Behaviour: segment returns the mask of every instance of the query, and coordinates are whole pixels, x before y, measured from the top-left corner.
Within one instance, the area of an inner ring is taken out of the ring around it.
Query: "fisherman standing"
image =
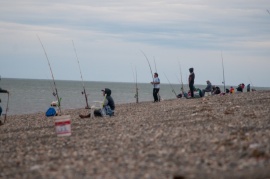
[[[189,85],[191,96],[191,98],[194,98],[194,84],[195,76],[194,69],[193,68],[189,68],[190,75],[189,76]]]
[[[8,91],[1,88],[0,89],[0,93],[5,93],[9,94],[9,92]],[[0,118],[2,114],[2,109],[0,105]],[[0,125],[4,124],[3,123],[0,119]],[[1,104],[1,100],[0,98],[0,102]]]
[[[154,77],[152,82],[151,83],[153,86],[153,92],[154,102],[159,102],[158,95],[160,87],[160,79],[158,77],[158,73],[154,73]]]

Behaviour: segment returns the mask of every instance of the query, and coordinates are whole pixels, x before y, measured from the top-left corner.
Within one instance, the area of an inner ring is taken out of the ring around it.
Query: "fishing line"
[[[224,68],[223,59],[222,50],[221,53],[222,62],[223,74],[223,82],[222,82],[224,85],[224,92],[226,92],[225,85],[225,81]]]
[[[177,98],[177,95],[173,87],[170,82],[165,73],[164,74],[164,75],[166,78],[172,90],[172,91],[175,95]]]
[[[58,92],[55,81],[54,77],[50,63],[50,62],[47,55],[46,51],[41,40],[37,34],[37,38],[38,38],[41,45],[45,54],[47,60],[50,70],[54,84],[55,91],[58,102],[58,105],[57,105],[59,109],[59,113],[60,113],[59,115],[61,115],[61,103],[61,98],[59,98]]]
[[[83,87],[83,92],[81,93],[85,95],[86,105],[86,107],[84,108],[89,109],[88,99],[87,96],[85,88],[84,81],[83,79],[81,70],[79,61],[76,50],[73,40],[72,41],[73,45],[77,60],[80,73]]]
[[[147,57],[143,51],[141,49],[141,52],[145,57],[148,63],[150,70],[151,76],[154,83],[154,79],[152,69],[149,61]]]

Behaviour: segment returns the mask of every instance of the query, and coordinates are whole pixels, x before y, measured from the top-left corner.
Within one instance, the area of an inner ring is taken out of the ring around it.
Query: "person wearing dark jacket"
[[[189,70],[190,73],[189,78],[189,85],[191,96],[192,99],[194,96],[194,83],[195,77],[194,70],[195,69],[191,68]]]
[[[106,97],[104,100],[103,108],[105,109],[106,115],[110,115],[110,116],[114,115],[115,105],[114,101],[111,95],[111,90],[108,88],[103,89],[105,90],[100,90],[103,91],[103,96],[107,96]],[[102,116],[102,113],[100,109],[99,110],[95,110],[94,113],[95,116]],[[88,118],[92,115],[90,113],[86,115],[84,115],[80,114],[79,117],[82,118]],[[106,113],[111,113],[109,114]]]
[[[108,105],[109,107],[110,105],[111,110],[115,111],[114,110],[115,108],[115,104],[113,98],[111,96],[111,90],[107,88],[103,89],[105,90],[100,90],[103,91],[103,95],[104,97],[106,93],[106,98],[104,106]]]

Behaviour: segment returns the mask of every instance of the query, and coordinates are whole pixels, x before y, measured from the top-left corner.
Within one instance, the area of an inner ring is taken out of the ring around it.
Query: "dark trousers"
[[[194,85],[195,84],[191,83],[189,85],[191,96],[192,97],[194,97]]]
[[[2,109],[0,105],[0,117],[2,114]]]
[[[153,88],[153,92],[154,102],[158,102],[159,100],[158,99],[158,95],[157,95],[159,91],[159,88]]]

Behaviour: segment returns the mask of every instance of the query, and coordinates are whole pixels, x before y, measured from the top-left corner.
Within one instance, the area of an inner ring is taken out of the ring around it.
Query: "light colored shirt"
[[[153,83],[153,88],[155,88],[159,89],[160,88],[160,84],[154,84]],[[154,83],[159,82],[160,83],[160,79],[157,77],[153,79],[155,80],[153,81]]]

